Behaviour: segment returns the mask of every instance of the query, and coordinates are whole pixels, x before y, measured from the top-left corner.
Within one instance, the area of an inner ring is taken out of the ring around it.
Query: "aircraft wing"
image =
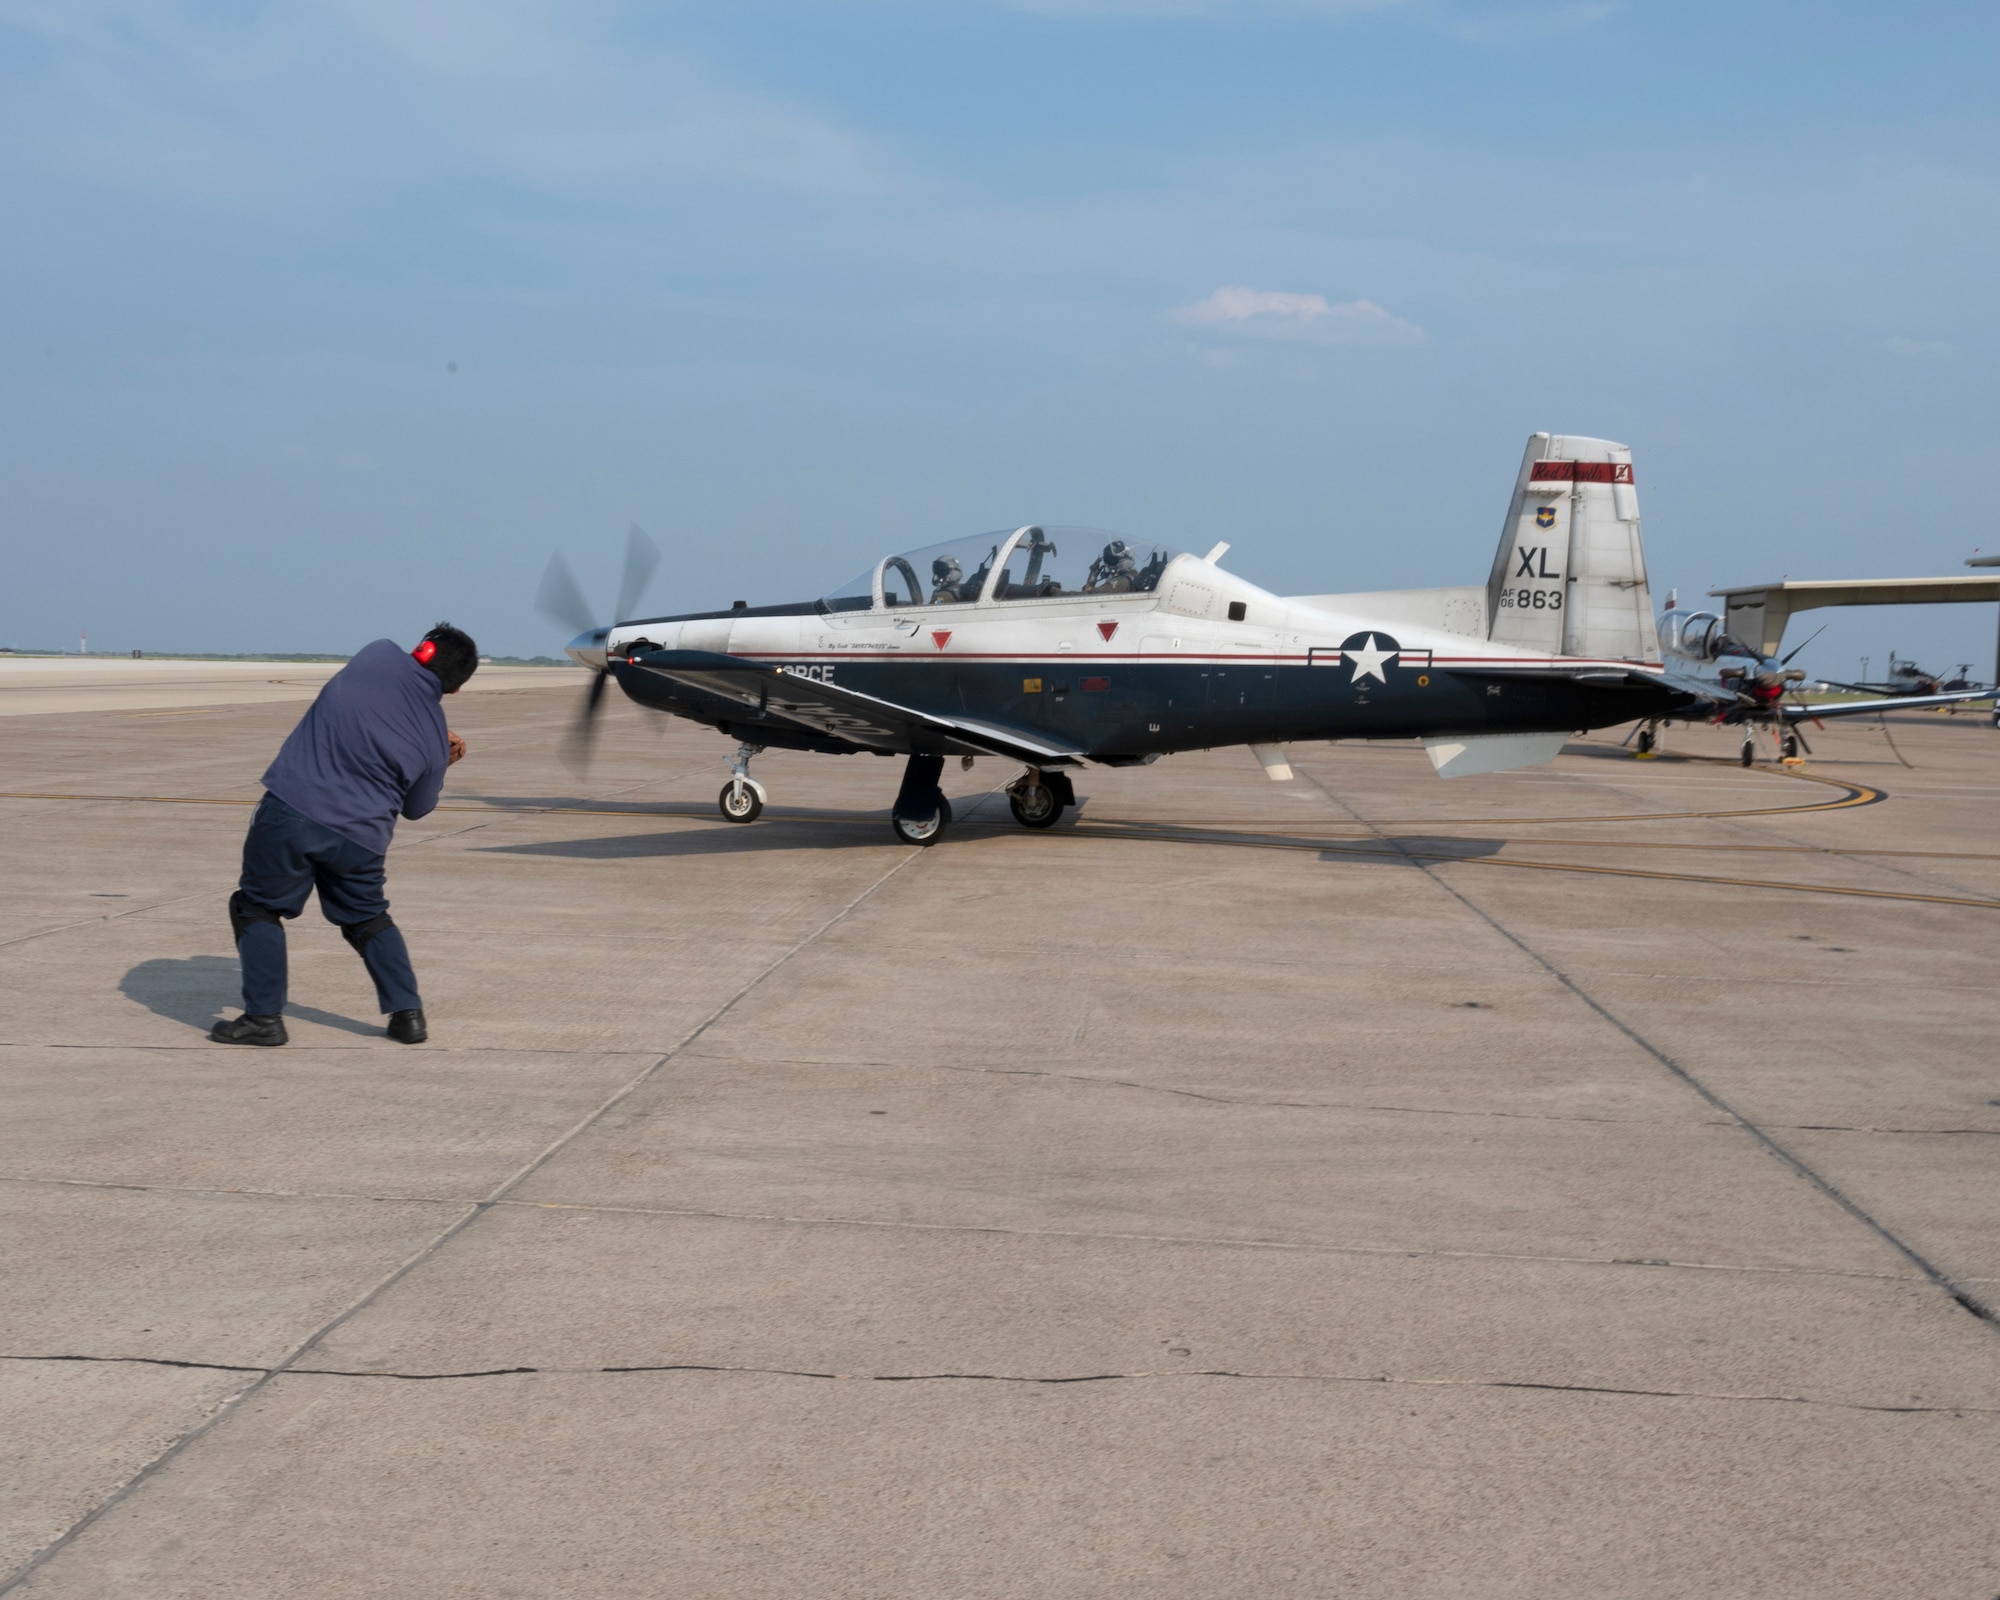
[[[1927,696],[1904,696],[1861,701],[1809,705],[1789,704],[1781,708],[1786,722],[1809,720],[1821,721],[1832,718],[1932,707],[1976,700],[1991,700],[1996,697],[1993,689],[1946,692]]]
[[[851,743],[898,752],[1002,756],[1041,767],[1085,760],[1085,751],[1042,734],[978,719],[927,712],[802,675],[793,669],[711,652],[661,650],[630,657],[631,665],[709,694],[738,702],[758,717],[778,718]]]

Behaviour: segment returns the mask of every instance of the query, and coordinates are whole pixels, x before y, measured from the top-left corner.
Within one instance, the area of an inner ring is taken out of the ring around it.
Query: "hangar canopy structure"
[[[2000,601],[2000,575],[1966,577],[1785,581],[1709,590],[1710,596],[1726,600],[1725,625],[1732,637],[1755,645],[1766,655],[1776,654],[1790,616],[1807,610],[1836,606],[1889,605],[1932,603],[1971,603]],[[1968,566],[2000,566],[2000,558],[1977,558]],[[1996,679],[2000,679],[2000,659],[1996,659]]]

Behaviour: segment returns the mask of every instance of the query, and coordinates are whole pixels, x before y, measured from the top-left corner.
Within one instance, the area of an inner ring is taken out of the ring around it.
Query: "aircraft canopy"
[[[934,606],[1152,591],[1175,552],[1151,542],[1127,539],[1103,529],[1056,525],[1023,527],[940,543],[888,557],[823,599],[826,610],[906,609]]]

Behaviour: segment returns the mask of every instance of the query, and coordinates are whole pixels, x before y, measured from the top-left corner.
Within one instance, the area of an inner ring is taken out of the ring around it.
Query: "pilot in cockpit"
[[[1136,587],[1137,564],[1125,540],[1114,538],[1093,563],[1084,586],[1090,592],[1129,592]]]
[[[932,569],[933,589],[930,599],[931,604],[960,602],[964,597],[962,590],[964,583],[962,568],[954,557],[947,555],[934,560]]]

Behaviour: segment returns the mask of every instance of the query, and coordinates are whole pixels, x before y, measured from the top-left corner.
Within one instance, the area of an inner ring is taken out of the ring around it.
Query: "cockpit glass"
[[[997,600],[1022,600],[1071,595],[1099,595],[1154,591],[1174,551],[1145,541],[1126,539],[1105,529],[1054,525],[1028,528],[1011,553],[992,593]]]
[[[826,612],[860,611],[869,609],[872,603],[875,568],[871,567],[822,599],[821,606]]]
[[[1070,595],[1094,595],[1152,591],[1175,552],[1146,541],[1128,540],[1102,529],[1054,525],[1027,529],[994,584],[991,598],[1013,600]],[[821,603],[826,611],[866,610],[872,602],[878,570],[884,606],[894,609],[970,603],[980,598],[996,560],[1016,530],[1006,529],[920,548],[887,559],[825,597]]]

